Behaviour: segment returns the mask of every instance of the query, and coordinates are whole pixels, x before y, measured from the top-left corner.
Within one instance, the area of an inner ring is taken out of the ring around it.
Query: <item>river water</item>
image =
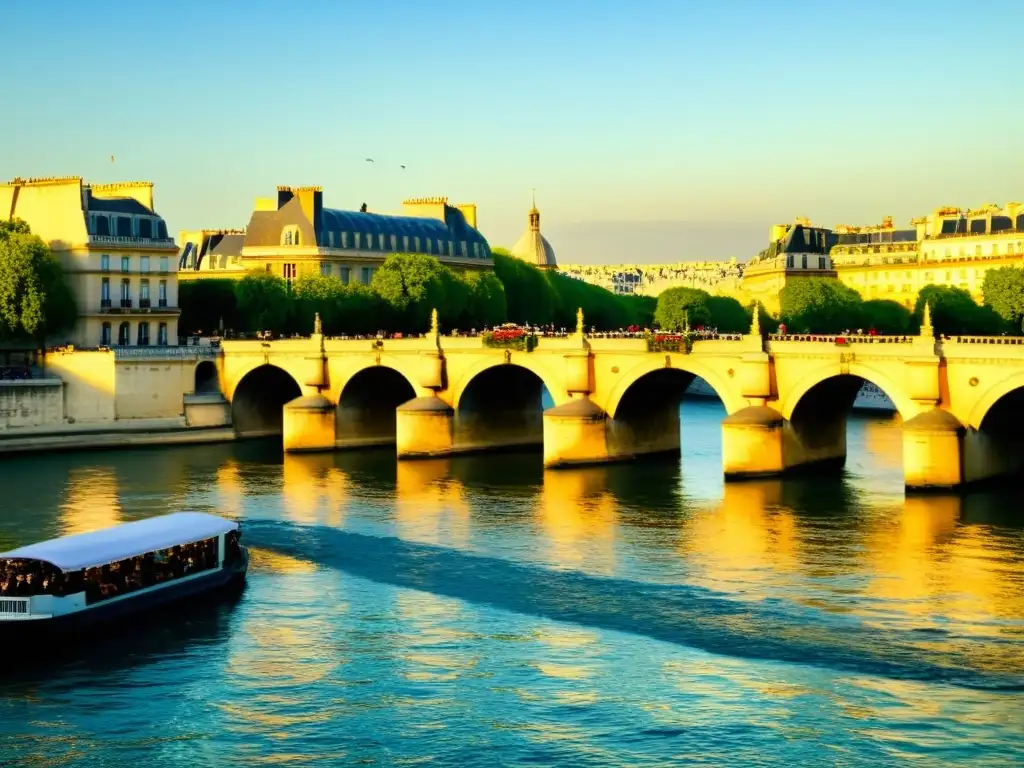
[[[538,452],[396,464],[391,451],[288,457],[267,443],[34,456],[0,461],[0,549],[185,508],[241,518],[253,556],[248,588],[237,602],[184,611],[147,626],[115,630],[90,648],[68,647],[40,665],[25,666],[17,648],[4,647],[0,685],[0,765],[438,765],[999,766],[1024,762],[1024,513],[1021,496],[1004,490],[951,498],[903,499],[899,424],[888,416],[852,417],[844,477],[724,484],[720,475],[720,403],[688,400],[682,407],[683,459],[544,473]]]

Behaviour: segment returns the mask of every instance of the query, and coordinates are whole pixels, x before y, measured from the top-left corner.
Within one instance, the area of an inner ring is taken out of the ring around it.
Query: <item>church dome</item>
[[[555,253],[553,248],[540,231],[540,213],[534,204],[528,215],[528,228],[510,252],[513,256],[528,263],[544,268],[557,268],[557,263]]]

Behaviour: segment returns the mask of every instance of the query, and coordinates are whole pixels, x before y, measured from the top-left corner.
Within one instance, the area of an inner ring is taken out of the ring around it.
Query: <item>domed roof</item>
[[[535,205],[528,214],[528,228],[510,252],[513,256],[536,266],[548,268],[554,268],[558,265],[553,247],[540,232],[540,214]]]

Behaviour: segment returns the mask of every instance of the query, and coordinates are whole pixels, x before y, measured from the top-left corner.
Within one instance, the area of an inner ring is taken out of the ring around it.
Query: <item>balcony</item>
[[[100,302],[101,309],[108,309],[112,307],[112,302],[110,298],[103,298]]]
[[[124,237],[104,235],[88,235],[88,245],[138,248],[171,249],[177,249],[173,238],[158,238]]]
[[[151,299],[147,298],[140,298],[139,303],[139,308],[144,309],[149,309],[151,306]]]
[[[128,298],[122,298],[120,301],[120,307],[123,309],[132,309],[132,299]]]
[[[167,308],[168,306],[168,302],[166,298],[162,298],[158,300],[158,307],[161,308]]]

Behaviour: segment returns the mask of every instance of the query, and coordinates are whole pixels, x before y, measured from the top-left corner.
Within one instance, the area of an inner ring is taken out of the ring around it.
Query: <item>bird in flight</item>
[[[401,170],[402,169],[404,169],[407,167],[404,165],[400,165]]]
[[[371,158],[366,158],[366,162],[373,163],[374,163],[374,160]]]
[[[110,159],[111,163],[115,163],[115,158],[112,154],[110,157]]]

